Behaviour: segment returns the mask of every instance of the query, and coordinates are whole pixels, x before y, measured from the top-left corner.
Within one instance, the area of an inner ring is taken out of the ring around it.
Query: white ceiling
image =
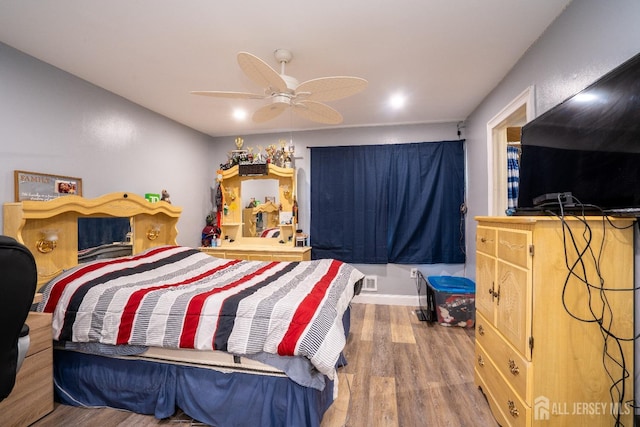
[[[268,123],[236,122],[232,117],[233,108],[244,107],[251,112],[268,102],[264,100],[229,100],[190,95],[191,90],[217,90],[261,93],[261,89],[242,73],[236,61],[236,53],[244,50],[261,58],[279,72],[279,66],[272,55],[276,48],[290,49],[294,55],[285,72],[301,81],[335,75],[350,75],[368,79],[367,90],[349,98],[327,103],[344,115],[344,122],[336,127],[415,123],[450,122],[464,120],[568,4],[570,0],[329,0],[319,1],[271,0],[219,1],[211,0],[0,0],[0,41],[176,121],[212,136],[237,135],[333,127],[315,123],[287,113]],[[407,105],[401,112],[388,108],[388,97],[399,91],[407,96]]]

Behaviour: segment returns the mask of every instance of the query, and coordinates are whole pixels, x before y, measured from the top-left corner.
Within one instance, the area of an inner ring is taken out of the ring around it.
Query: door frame
[[[529,86],[487,123],[487,140],[488,210],[489,216],[504,216],[507,205],[507,171],[506,151],[507,144],[506,127],[522,126],[535,118],[535,99],[534,86]]]

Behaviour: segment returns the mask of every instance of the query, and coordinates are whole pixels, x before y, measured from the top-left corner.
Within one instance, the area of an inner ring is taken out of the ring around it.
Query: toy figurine
[[[171,204],[169,192],[168,194],[167,190],[163,189],[161,193],[161,201],[165,201],[170,204]]]
[[[206,226],[203,228],[202,233],[201,242],[203,247],[209,247],[213,246],[214,239],[218,238],[220,235],[220,229],[216,227],[214,223],[215,219],[213,214],[209,214],[206,218]]]

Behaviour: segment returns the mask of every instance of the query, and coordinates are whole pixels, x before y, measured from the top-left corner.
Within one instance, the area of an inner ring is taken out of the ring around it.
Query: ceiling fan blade
[[[261,59],[247,52],[238,52],[237,59],[239,65],[242,70],[250,79],[261,87],[266,88],[271,88],[271,91],[284,92],[288,90],[286,82],[277,72]]]
[[[196,95],[200,95],[214,97],[222,98],[245,99],[263,99],[267,96],[263,95],[250,93],[240,92],[215,91],[214,91],[192,91],[189,93]]]
[[[305,100],[314,101],[330,101],[348,97],[360,92],[366,88],[368,84],[367,80],[358,77],[342,76],[334,76],[314,79],[301,83],[296,89],[296,94]]]
[[[275,102],[260,108],[252,115],[252,120],[257,123],[262,123],[275,118],[281,114],[289,105],[288,103],[284,102]]]
[[[305,100],[292,104],[294,113],[295,112],[301,116],[313,121],[326,124],[338,124],[342,122],[343,118],[339,112],[327,105],[318,102]]]

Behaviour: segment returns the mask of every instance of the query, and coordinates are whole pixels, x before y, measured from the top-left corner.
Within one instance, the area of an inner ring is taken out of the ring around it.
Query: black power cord
[[[625,425],[621,422],[624,405],[628,408],[635,408],[634,401],[624,401],[626,389],[626,381],[632,376],[628,370],[622,342],[636,340],[638,336],[625,338],[616,336],[611,330],[614,319],[614,314],[607,297],[607,291],[624,291],[631,292],[636,291],[636,287],[615,289],[605,287],[605,280],[601,272],[600,263],[605,241],[606,223],[617,229],[625,229],[633,226],[620,227],[615,224],[598,207],[591,205],[583,205],[576,199],[572,197],[574,203],[569,204],[573,211],[579,214],[571,214],[582,226],[581,241],[577,234],[580,230],[574,230],[566,220],[565,209],[568,205],[558,197],[559,213],[551,211],[547,212],[558,217],[562,224],[562,234],[565,262],[568,272],[563,285],[562,300],[565,311],[573,318],[581,322],[597,324],[603,340],[603,367],[611,382],[609,392],[613,406],[611,413],[614,418],[616,427]],[[566,295],[572,277],[582,284],[587,300],[590,317],[582,317],[575,313],[567,306]],[[593,233],[591,227],[587,221],[585,213],[594,209],[602,212],[602,241],[594,250]],[[587,263],[591,264],[594,269],[597,283],[593,284],[588,275]],[[600,301],[599,309],[593,306],[596,298]],[[571,255],[575,257],[574,261],[570,263]]]

